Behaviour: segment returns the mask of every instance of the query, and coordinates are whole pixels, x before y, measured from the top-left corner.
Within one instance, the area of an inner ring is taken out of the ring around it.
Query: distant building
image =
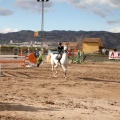
[[[62,42],[62,46],[63,45],[67,44],[68,46],[68,50],[79,50],[80,48],[78,42]]]
[[[103,48],[103,43],[101,38],[85,38],[84,40],[83,38],[82,45],[82,51],[84,51],[84,53],[89,53],[98,52],[99,51],[102,46]]]

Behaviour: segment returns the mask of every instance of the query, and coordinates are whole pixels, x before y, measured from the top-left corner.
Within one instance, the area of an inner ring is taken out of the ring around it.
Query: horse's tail
[[[50,62],[51,56],[51,54],[48,54],[46,58],[46,61],[49,62]]]

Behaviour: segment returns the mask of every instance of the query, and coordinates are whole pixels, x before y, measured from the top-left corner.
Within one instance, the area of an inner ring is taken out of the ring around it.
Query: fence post
[[[74,51],[72,49],[72,63],[74,63]]]
[[[83,50],[81,55],[82,59],[82,62],[84,62],[85,54],[84,56],[84,52]]]
[[[80,64],[80,51],[78,49],[78,64]]]

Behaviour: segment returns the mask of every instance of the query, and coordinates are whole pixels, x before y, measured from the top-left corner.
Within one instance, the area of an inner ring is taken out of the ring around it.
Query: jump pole
[[[0,55],[0,64],[2,65],[6,64],[4,65],[11,64],[21,64],[22,67],[22,62],[23,64],[25,60],[25,56],[13,55]],[[15,58],[16,58],[16,59],[15,60]],[[0,72],[1,72],[1,71],[0,70]]]

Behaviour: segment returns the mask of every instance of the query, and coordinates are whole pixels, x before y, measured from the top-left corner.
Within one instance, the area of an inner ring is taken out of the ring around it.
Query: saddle
[[[57,55],[56,59],[60,61],[64,52],[67,53],[69,51],[65,50],[63,52]]]
[[[59,53],[56,57],[56,59],[57,59],[59,64],[61,64],[60,61],[62,57],[62,52],[60,55]]]
[[[62,58],[62,54],[58,54],[56,57],[57,60],[60,60]]]

